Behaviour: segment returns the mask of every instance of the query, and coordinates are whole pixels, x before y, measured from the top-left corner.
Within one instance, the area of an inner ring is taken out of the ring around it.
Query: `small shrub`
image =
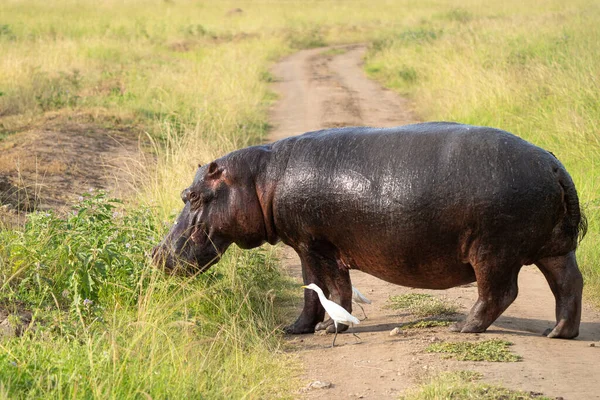
[[[430,42],[440,38],[443,32],[442,30],[433,30],[422,28],[414,30],[407,30],[399,34],[397,38],[398,39],[405,44],[418,43],[418,44]]]
[[[0,24],[0,39],[5,38],[9,40],[15,40],[16,36],[13,32],[11,26],[7,24]]]
[[[415,45],[419,45],[429,43],[438,39],[442,36],[443,32],[442,30],[434,30],[423,28],[417,29],[410,29],[402,32],[378,39],[375,39],[370,46],[371,53],[376,53],[393,46],[397,44],[402,46]]]
[[[76,105],[79,99],[77,92],[81,87],[82,78],[78,69],[71,72],[60,72],[56,77],[48,77],[46,74],[39,72],[33,75],[33,85],[36,101],[39,107],[44,111],[52,110],[67,107],[72,107]]]
[[[508,348],[512,343],[507,341],[496,339],[473,343],[471,342],[460,342],[438,343],[432,344],[426,348],[426,352],[435,353],[446,353],[449,357],[453,357],[460,361],[480,361],[503,362],[512,362],[521,361],[521,357],[509,351]]]
[[[97,305],[117,301],[128,303],[135,302],[140,292],[141,276],[146,264],[147,252],[159,236],[152,213],[147,209],[139,209],[123,215],[120,200],[108,198],[105,192],[85,193],[70,213],[62,217],[53,212],[39,212],[30,214],[23,231],[0,232],[1,258],[6,260],[6,266],[0,265],[0,271],[10,281],[0,298],[18,298],[22,302],[37,306],[58,304],[61,308],[80,307],[86,299]],[[118,289],[124,287],[130,290]]]
[[[398,71],[398,75],[401,79],[407,83],[412,83],[416,82],[417,78],[417,74],[416,70],[412,67],[404,67]]]
[[[209,34],[209,32],[203,25],[199,24],[190,24],[192,25],[188,25],[181,28],[181,32],[188,37],[193,37],[197,38],[205,36]]]
[[[260,80],[264,82],[271,83],[275,81],[276,79],[274,75],[269,71],[261,71],[260,74]]]

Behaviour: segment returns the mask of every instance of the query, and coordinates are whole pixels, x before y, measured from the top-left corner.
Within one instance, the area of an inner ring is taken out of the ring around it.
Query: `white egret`
[[[368,318],[367,317],[363,307],[362,308],[361,303],[364,304],[371,304],[371,301],[363,295],[353,286],[352,287],[352,293],[353,291],[352,298],[352,302],[359,306],[363,312],[366,320]]]
[[[334,302],[326,298],[322,290],[316,284],[312,283],[302,287],[306,289],[310,289],[315,291],[318,295],[320,301],[325,310],[334,322],[335,328],[335,335],[332,343],[332,347],[334,346],[335,342],[338,332],[338,323],[343,323],[347,325],[352,324],[359,324],[360,322],[357,318],[352,315],[345,309],[341,306]],[[352,334],[360,340],[360,337],[354,333]]]

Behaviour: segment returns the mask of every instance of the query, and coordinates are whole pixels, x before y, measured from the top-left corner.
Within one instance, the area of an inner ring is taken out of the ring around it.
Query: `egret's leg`
[[[366,320],[368,317],[366,315],[366,311],[365,313],[364,309],[359,303],[355,302],[354,303],[360,307],[364,315],[364,319],[362,320]]]
[[[334,321],[335,329],[335,333],[332,344],[331,348],[332,347],[333,349],[335,342],[338,332],[337,327],[338,329],[337,322]]]

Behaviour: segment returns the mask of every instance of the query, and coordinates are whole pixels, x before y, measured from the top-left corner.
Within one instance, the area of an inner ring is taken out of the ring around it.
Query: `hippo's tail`
[[[578,196],[574,184],[572,180],[565,171],[565,176],[560,177],[559,181],[564,193],[564,200],[566,209],[566,213],[563,225],[563,232],[576,243],[581,242],[587,232],[588,226],[588,221],[580,207]]]

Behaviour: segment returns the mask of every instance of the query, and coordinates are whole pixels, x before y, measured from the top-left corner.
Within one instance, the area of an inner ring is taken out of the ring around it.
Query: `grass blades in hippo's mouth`
[[[194,225],[192,229],[192,234],[191,232],[190,238],[194,244],[199,245],[203,243],[204,242],[203,238],[207,236],[204,231],[203,227],[199,227],[195,225]]]
[[[191,225],[191,231],[190,238],[195,245],[201,245],[204,241],[204,237],[207,237],[203,224],[198,224],[199,213],[195,213],[192,217],[190,227]]]

